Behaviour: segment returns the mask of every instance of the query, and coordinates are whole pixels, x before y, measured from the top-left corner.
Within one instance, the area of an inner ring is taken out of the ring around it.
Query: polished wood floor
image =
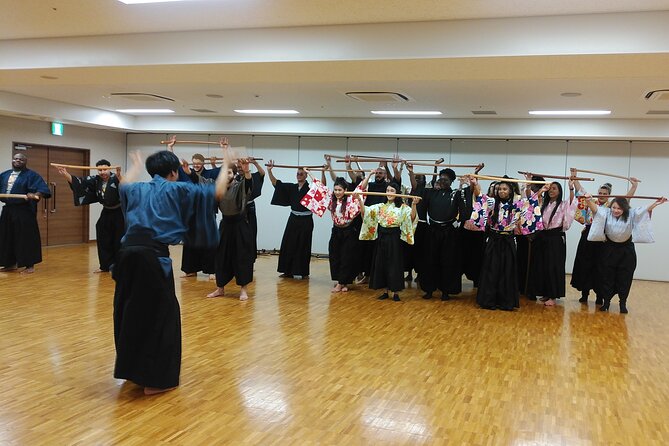
[[[239,302],[237,286],[230,286],[231,298],[205,299],[214,286],[205,276],[176,280],[182,311],[184,352],[180,387],[170,393],[147,397],[134,384],[113,379],[112,282],[110,276],[90,273],[97,267],[95,245],[45,248],[44,261],[31,276],[0,272],[0,445],[83,445],[342,444],[599,445],[669,445],[669,319],[667,283],[635,281],[629,303],[630,315],[620,315],[616,303],[608,315],[595,311],[594,302],[584,307],[573,290],[554,309],[523,300],[519,312],[477,310],[469,283],[460,297],[448,302],[422,300],[414,285],[402,293],[402,303],[375,300],[376,292],[364,289],[331,296],[327,260],[313,261],[311,279],[304,281],[277,278],[275,257],[259,258],[250,301]],[[171,249],[178,269],[181,248]]]

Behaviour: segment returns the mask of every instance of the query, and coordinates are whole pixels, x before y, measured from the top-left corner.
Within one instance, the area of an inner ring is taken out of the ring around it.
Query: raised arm
[[[415,175],[413,171],[413,164],[410,163],[406,163],[408,174],[409,172],[409,177],[412,190],[412,191],[416,190],[417,186]]]
[[[131,165],[127,172],[119,180],[121,184],[126,184],[136,182],[139,178],[141,174],[143,167],[144,163],[142,159],[141,155],[139,151],[134,151],[130,153]]]
[[[419,197],[417,197],[412,199],[411,210],[411,219],[413,222],[416,218],[417,214],[417,209],[416,207],[418,203],[422,199]]]
[[[665,197],[661,197],[661,198],[649,205],[647,209],[648,211],[649,212],[650,212],[656,207],[667,202],[669,200]]]
[[[585,191],[580,183],[580,181],[576,179],[573,179],[574,188],[583,195]],[[570,168],[570,174],[571,178],[575,178],[578,176],[578,172],[576,168]]]
[[[337,178],[336,174],[333,170],[331,164],[331,157],[325,153],[324,158],[326,162],[324,168],[325,166],[325,170],[329,171],[332,181],[335,182]],[[351,173],[350,171],[349,174]]]
[[[218,175],[216,179],[215,188],[215,194],[216,200],[220,201],[224,196],[227,191],[228,185],[228,167],[230,162],[229,155],[226,151],[224,154],[222,165]],[[248,163],[247,165],[247,171],[248,169]],[[246,177],[246,171],[245,174]]]
[[[65,167],[57,167],[58,173],[64,176],[70,185],[71,183],[72,185],[72,175],[68,173]]]
[[[372,170],[368,176],[361,182],[360,187],[362,190],[366,190],[370,179],[375,175],[376,170]]]
[[[635,195],[640,180],[635,177],[631,177],[630,180],[631,184],[629,189],[627,193],[627,195],[631,196]],[[632,200],[627,200],[630,201]]]
[[[276,185],[277,180],[273,174],[274,161],[270,159],[267,165],[267,172],[271,182],[273,186],[277,186]]]
[[[168,150],[173,153],[174,151],[174,146],[177,140],[176,135],[172,135],[172,137],[168,140],[167,147]]]
[[[598,209],[598,207],[595,202],[595,201],[592,200],[592,197],[590,193],[586,193],[584,196],[585,198],[585,202],[588,207],[591,211],[593,216],[597,213]]]
[[[403,163],[400,163],[400,159],[398,153],[393,156],[392,166],[394,175],[394,178],[400,185],[401,181],[401,175],[403,167]]]
[[[257,170],[257,171],[261,177],[264,177],[266,173],[262,166],[261,165],[255,158],[250,158],[250,163],[254,165]]]

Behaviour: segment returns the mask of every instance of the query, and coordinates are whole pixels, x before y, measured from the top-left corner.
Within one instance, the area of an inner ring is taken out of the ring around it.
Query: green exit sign
[[[51,125],[51,131],[52,135],[61,136],[63,135],[64,126],[62,123],[58,122],[52,122]]]

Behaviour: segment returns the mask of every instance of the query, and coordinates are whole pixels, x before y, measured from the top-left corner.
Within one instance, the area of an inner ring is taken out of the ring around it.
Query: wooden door
[[[49,164],[56,163],[76,165],[88,165],[89,154],[88,150],[66,148],[24,143],[15,143],[13,153],[24,153],[28,158],[28,168],[37,172],[47,183],[52,194],[50,199],[42,200],[39,204],[37,217],[43,247],[64,244],[86,243],[89,239],[88,216],[88,206],[75,207],[70,189],[66,179],[58,173],[56,168]],[[71,174],[77,176],[88,175],[88,171],[72,171]]]

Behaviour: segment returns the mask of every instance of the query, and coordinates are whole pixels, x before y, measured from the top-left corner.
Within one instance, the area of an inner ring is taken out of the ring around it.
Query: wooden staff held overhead
[[[480,175],[474,174],[467,174],[459,177],[471,177],[479,179],[495,181],[504,182],[508,182],[530,184],[550,184],[550,181],[536,181],[523,179],[507,178],[501,177]]]
[[[219,145],[219,142],[205,141],[196,141],[178,140],[173,142],[175,143],[173,144],[188,144],[213,145]],[[168,144],[172,143],[172,141],[160,141],[160,144]]]
[[[122,167],[120,166],[107,166],[103,165],[99,166],[84,166],[70,165],[54,163],[50,163],[51,166],[75,169],[90,170],[103,170],[116,169]]]
[[[583,169],[575,168],[578,172],[588,173],[593,174],[611,177],[623,179],[631,182],[631,178],[625,176],[607,173],[595,171],[587,170]]]
[[[364,191],[360,192],[352,191],[345,191],[344,194],[347,195],[355,195],[360,194],[358,195],[382,196],[386,196],[386,197],[390,196],[417,200],[421,200],[421,197],[417,196],[402,194],[393,194],[382,192],[368,192]]]
[[[475,165],[463,164],[450,164],[438,163],[434,163],[410,162],[415,166],[441,167],[448,168],[476,168],[480,166],[480,164]]]
[[[594,198],[612,198],[641,199],[661,200],[664,197],[648,196],[647,196],[625,195],[592,195],[589,197]]]
[[[307,169],[312,169],[316,170],[318,169],[322,169],[325,167],[322,165],[283,165],[275,164],[271,165],[269,164],[265,164],[266,167],[282,168]]]
[[[334,161],[339,162],[348,162],[346,161],[355,162],[373,162],[377,163],[382,162],[395,162],[393,161],[401,162],[398,160],[394,160],[391,158],[363,158],[351,157],[350,160],[342,159],[338,159]]]
[[[561,176],[555,175],[549,175],[537,173],[530,172],[526,172],[518,171],[519,174],[527,175],[528,174],[534,176],[538,176],[546,178],[559,179],[567,180],[590,181],[594,181],[594,178],[578,177]]]

